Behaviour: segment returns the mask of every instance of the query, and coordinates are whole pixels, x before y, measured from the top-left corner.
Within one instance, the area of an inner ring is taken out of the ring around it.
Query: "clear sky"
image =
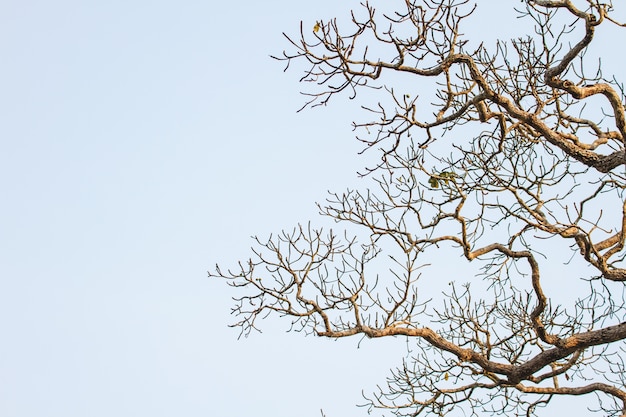
[[[233,2],[186,0],[69,1],[5,0],[0,2],[0,335],[0,415],[14,417],[239,416],[314,417],[323,407],[328,417],[365,414],[353,406],[386,377],[388,368],[399,364],[404,348],[402,340],[367,342],[357,348],[358,340],[333,342],[284,332],[289,323],[274,319],[263,325],[264,333],[237,341],[238,330],[228,328],[231,291],[224,283],[207,279],[206,272],[217,262],[228,265],[249,255],[250,235],[263,236],[316,218],[315,201],[323,200],[326,190],[340,190],[360,184],[354,173],[365,165],[349,123],[362,116],[355,102],[336,100],[330,107],[295,113],[303,102],[296,70],[282,74],[283,65],[269,58],[287,46],[280,32],[296,33],[301,19],[311,26],[315,20],[345,14],[359,2],[277,0]],[[483,32],[486,39],[509,23],[495,23]]]

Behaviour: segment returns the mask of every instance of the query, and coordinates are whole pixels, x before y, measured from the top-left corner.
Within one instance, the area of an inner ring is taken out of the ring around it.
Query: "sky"
[[[405,350],[402,340],[322,340],[286,332],[288,321],[267,320],[262,333],[238,340],[238,330],[230,328],[233,289],[206,274],[217,263],[227,266],[250,256],[251,235],[264,236],[317,218],[316,201],[322,201],[327,191],[363,185],[355,173],[367,164],[349,124],[363,115],[355,102],[339,98],[326,107],[296,113],[303,103],[298,69],[283,73],[283,64],[269,58],[288,46],[281,32],[296,34],[301,20],[312,27],[315,20],[346,14],[359,2],[269,0],[264,2],[213,2],[194,0],[56,1],[0,0],[0,144],[0,330],[0,415],[16,417],[143,416],[318,417],[322,408],[328,417],[366,414],[353,406],[387,377],[389,368],[399,364]],[[486,39],[512,27],[504,18],[483,31]],[[484,9],[491,16],[502,11]]]

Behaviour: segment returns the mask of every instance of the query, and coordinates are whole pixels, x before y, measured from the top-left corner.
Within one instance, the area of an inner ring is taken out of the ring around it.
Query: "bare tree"
[[[411,351],[381,389],[367,398],[369,407],[389,410],[398,415],[443,415],[462,408],[466,415],[535,415],[559,397],[588,395],[589,409],[607,415],[626,415],[625,313],[626,157],[626,121],[623,86],[613,77],[604,76],[601,62],[587,58],[600,25],[619,27],[612,4],[591,0],[526,0],[516,3],[530,36],[488,46],[465,39],[460,27],[476,10],[467,0],[405,0],[396,11],[379,13],[369,2],[351,14],[345,25],[333,20],[302,25],[298,39],[286,35],[292,49],[276,59],[307,63],[302,81],[314,84],[307,106],[321,105],[347,91],[352,98],[364,91],[376,104],[365,108],[374,121],[354,124],[366,148],[382,157],[364,173],[374,184],[370,189],[332,194],[319,210],[346,228],[339,233],[303,226],[257,242],[252,259],[228,271],[218,268],[208,275],[227,279],[239,291],[234,309],[245,336],[268,314],[290,317],[294,329],[326,338],[403,336],[411,340]],[[449,277],[435,269],[458,257],[464,259],[467,274]],[[414,90],[433,88],[432,100],[421,99]],[[613,53],[622,54],[618,40]]]

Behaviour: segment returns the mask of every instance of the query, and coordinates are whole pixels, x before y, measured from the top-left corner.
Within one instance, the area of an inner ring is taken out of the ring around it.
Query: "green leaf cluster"
[[[450,181],[455,181],[453,180],[459,176],[455,172],[444,171],[436,175],[431,175],[428,181],[430,186],[433,188],[438,188],[443,183],[448,186]]]

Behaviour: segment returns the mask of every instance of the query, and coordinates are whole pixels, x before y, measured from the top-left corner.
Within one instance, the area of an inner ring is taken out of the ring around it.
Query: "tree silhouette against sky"
[[[249,334],[268,315],[288,316],[294,330],[329,338],[403,336],[409,340],[407,356],[378,391],[366,397],[370,408],[386,409],[398,415],[444,415],[459,408],[467,415],[536,415],[558,397],[589,395],[589,409],[604,415],[626,415],[624,263],[626,230],[625,171],[626,118],[622,83],[603,73],[602,62],[587,56],[600,25],[624,26],[613,17],[613,5],[589,0],[528,0],[516,3],[521,20],[511,24],[526,24],[528,36],[485,46],[463,36],[462,23],[474,16],[475,6],[462,0],[405,0],[397,10],[379,11],[367,2],[344,23],[334,20],[303,24],[297,38],[286,35],[291,47],[276,59],[307,65],[301,81],[314,86],[304,107],[323,105],[336,95],[372,99],[365,108],[373,121],[353,125],[367,152],[381,155],[361,173],[375,184],[370,189],[331,193],[319,211],[343,226],[334,232],[303,225],[255,243],[253,258],[228,271],[219,267],[209,275],[226,279],[237,290],[235,309],[243,335]],[[463,263],[463,273],[449,274],[450,263]]]

